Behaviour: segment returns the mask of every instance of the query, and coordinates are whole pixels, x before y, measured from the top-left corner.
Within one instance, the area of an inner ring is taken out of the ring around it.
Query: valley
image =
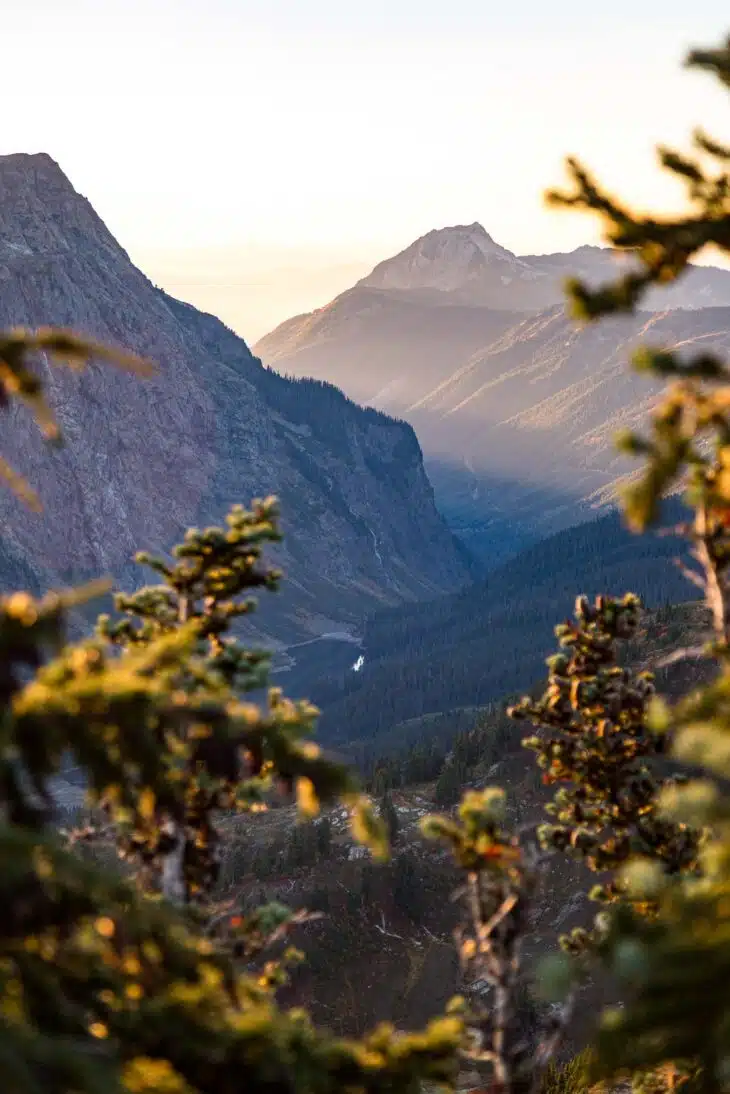
[[[317,645],[286,681],[287,690],[308,695],[322,710],[318,732],[321,739],[366,766],[380,754],[404,752],[418,740],[443,739],[463,723],[462,710],[478,709],[529,688],[554,644],[553,628],[572,613],[576,595],[638,593],[651,610],[693,599],[698,593],[677,568],[676,559],[687,561],[687,549],[675,536],[652,534],[637,537],[625,529],[617,512],[562,531],[515,556],[460,593],[372,615],[365,623],[361,647],[365,660],[360,672],[352,672],[352,658]],[[668,503],[663,516],[663,527],[673,527],[683,516],[679,503]]]
[[[52,402],[71,443],[60,454],[45,451],[29,423],[16,413],[5,443],[20,452],[20,469],[39,481],[47,516],[41,523],[4,493],[5,539],[0,581],[35,588],[109,571],[123,589],[146,580],[131,559],[136,548],[165,549],[187,523],[219,521],[230,502],[274,492],[281,498],[284,541],[273,553],[284,574],[281,593],[260,595],[257,611],[244,619],[240,636],[272,651],[272,681],[294,697],[308,696],[321,708],[320,738],[367,770],[379,754],[402,754],[416,742],[445,742],[478,711],[530,685],[550,647],[554,624],[569,611],[576,593],[637,591],[653,609],[694,595],[673,562],[677,548],[672,538],[629,536],[612,510],[617,483],[631,468],[612,452],[614,432],[642,421],[656,390],[625,366],[633,347],[643,343],[730,350],[730,272],[697,267],[662,299],[667,306],[583,329],[570,322],[559,303],[562,277],[574,267],[594,284],[617,269],[617,256],[591,247],[565,255],[518,257],[493,241],[479,224],[432,231],[315,314],[290,319],[255,347],[263,362],[224,324],[155,288],[138,269],[49,156],[0,156],[0,324],[54,322],[142,353],[157,362],[159,375],[145,388],[107,370],[93,369],[88,379],[48,371]],[[93,608],[78,621],[82,630],[93,620]],[[681,510],[670,504],[666,519],[676,521]]]
[[[730,1094],[730,143],[726,134],[730,44],[718,3],[694,13],[656,1],[583,5],[295,2],[12,0],[2,26],[6,102],[0,145],[0,1082],[10,1094]],[[725,94],[724,104],[671,71],[678,58]]]
[[[276,683],[292,694],[305,695],[310,684],[323,674],[336,675],[349,673],[361,655],[362,639],[349,632],[340,634],[328,634],[283,647],[274,654],[272,661],[272,677]]]

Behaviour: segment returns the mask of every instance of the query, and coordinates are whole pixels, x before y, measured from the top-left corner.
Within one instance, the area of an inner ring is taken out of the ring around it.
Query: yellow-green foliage
[[[32,366],[33,358],[43,353],[51,360],[77,370],[81,369],[92,359],[103,360],[140,375],[148,375],[153,371],[152,364],[134,355],[81,338],[68,331],[53,329],[41,329],[34,332],[19,330],[0,333],[0,408],[7,407],[10,398],[20,399],[31,409],[47,440],[56,444],[62,443],[61,431],[49,405],[44,396],[42,384]],[[32,488],[4,459],[0,459],[0,475],[35,510],[41,509],[38,499]]]
[[[562,1065],[552,1061],[546,1070],[540,1090],[540,1094],[586,1094],[589,1088],[590,1050],[584,1050]]]
[[[697,869],[698,834],[686,824],[669,822],[659,811],[658,793],[672,783],[657,773],[657,761],[667,750],[666,738],[650,731],[648,709],[655,690],[651,673],[635,673],[618,663],[618,642],[633,637],[640,619],[641,603],[630,594],[620,600],[598,596],[593,605],[584,597],[577,598],[574,619],[555,628],[562,649],[548,661],[550,674],[546,691],[536,699],[526,697],[508,711],[512,717],[532,722],[540,731],[522,742],[537,754],[545,784],[560,787],[547,809],[555,821],[541,826],[537,833],[543,846],[566,852],[582,860],[593,871],[609,876],[603,885],[593,888],[592,897],[606,904],[627,897],[617,871],[636,854],[660,864],[670,874]],[[579,952],[601,935],[578,927],[560,941],[568,952]],[[651,902],[635,903],[636,910],[651,913]]]

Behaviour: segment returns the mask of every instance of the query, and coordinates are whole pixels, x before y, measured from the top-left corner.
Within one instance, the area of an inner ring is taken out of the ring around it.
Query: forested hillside
[[[324,739],[338,743],[371,742],[380,752],[399,735],[396,727],[410,719],[485,704],[531,685],[552,645],[555,622],[571,612],[577,591],[592,596],[606,589],[637,592],[650,607],[692,599],[697,593],[675,564],[675,557],[686,557],[686,547],[673,535],[649,534],[637,537],[626,529],[618,513],[560,532],[495,570],[488,578],[459,593],[369,618],[363,642],[364,667],[357,673],[348,669],[329,676],[326,669],[309,686],[309,692],[323,711],[319,729]],[[683,513],[678,503],[667,503],[664,515],[668,527]]]
[[[284,899],[324,914],[324,920],[305,927],[300,935],[308,960],[295,977],[288,999],[314,1007],[315,1014],[348,1033],[360,1033],[378,1018],[394,1019],[410,1028],[435,1013],[458,987],[458,971],[449,942],[457,912],[448,897],[458,878],[446,861],[434,861],[419,833],[418,821],[432,807],[452,809],[466,789],[498,781],[510,787],[515,819],[540,818],[553,790],[544,784],[534,756],[522,746],[526,726],[508,717],[504,701],[480,712],[463,712],[459,718],[420,719],[403,749],[394,753],[392,740],[385,741],[386,754],[363,751],[369,788],[387,819],[394,839],[394,858],[387,868],[377,868],[357,854],[337,809],[315,822],[297,827],[294,809],[277,809],[261,816],[236,820],[227,825],[224,891],[243,875],[260,899]],[[658,665],[678,648],[700,645],[708,636],[709,616],[702,604],[672,606],[644,613],[636,636],[620,646],[621,662],[634,669]],[[540,925],[530,943],[539,952],[551,944],[556,921],[563,928],[588,921],[590,906],[580,893],[581,874],[562,863],[552,868],[550,889],[541,908]],[[680,696],[709,675],[712,663],[693,658],[673,661],[658,671],[662,694]],[[531,692],[539,691],[545,675],[542,665],[531,682]],[[344,973],[339,981],[331,977],[332,961],[336,958]],[[573,1036],[587,1021],[579,1016]]]

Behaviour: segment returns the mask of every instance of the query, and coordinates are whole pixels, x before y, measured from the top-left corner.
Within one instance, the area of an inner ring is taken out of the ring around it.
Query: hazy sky
[[[669,206],[680,192],[662,181],[653,163],[655,142],[682,143],[698,121],[724,140],[730,138],[730,100],[705,76],[680,69],[689,45],[716,45],[730,29],[730,10],[718,0],[621,0],[592,4],[586,0],[138,0],[1,0],[4,87],[0,153],[44,150],[56,158],[138,263],[167,288],[218,312],[252,341],[285,315],[323,303],[377,261],[434,227],[479,220],[498,241],[520,253],[570,248],[596,238],[591,221],[542,209],[541,192],[560,180],[563,155],[576,152],[608,183],[637,201]]]

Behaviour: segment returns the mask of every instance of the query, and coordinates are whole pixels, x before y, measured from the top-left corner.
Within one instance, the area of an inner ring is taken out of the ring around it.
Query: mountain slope
[[[510,331],[520,315],[461,305],[438,307],[416,295],[358,286],[335,300],[321,311],[289,321],[254,347],[266,364],[297,377],[310,376],[345,387],[349,396],[366,405],[391,408],[389,412],[401,414],[440,385],[458,363],[462,363]]]
[[[730,351],[730,307],[648,313],[607,319],[600,324],[578,328],[560,308],[527,317],[407,411],[427,455],[429,472],[445,512],[458,503],[447,495],[457,454],[469,475],[472,505],[488,528],[488,518],[509,515],[539,536],[586,518],[614,502],[617,483],[637,466],[616,453],[614,439],[619,429],[642,428],[659,392],[659,384],[629,368],[631,355],[640,344],[678,349],[683,356],[700,350],[715,351],[726,357]]]
[[[617,480],[632,468],[615,456],[612,440],[615,429],[640,420],[652,404],[653,388],[626,367],[633,348],[644,343],[726,351],[730,345],[730,271],[696,267],[675,286],[654,295],[647,304],[663,308],[580,328],[565,316],[560,284],[570,274],[579,274],[595,285],[615,275],[619,259],[605,249],[586,247],[567,255],[517,256],[496,244],[478,224],[433,232],[375,268],[371,274],[320,311],[290,320],[255,346],[264,361],[294,376],[314,376],[336,383],[359,401],[405,418],[414,426],[423,448],[440,510],[473,550],[492,566],[544,535],[575,522],[589,517],[612,502]]]
[[[27,561],[42,581],[72,580],[110,570],[128,584],[140,578],[128,563],[136,549],[165,549],[192,523],[218,523],[231,503],[276,492],[282,499],[286,540],[279,559],[291,576],[284,593],[267,602],[260,624],[283,639],[356,620],[373,607],[457,588],[467,580],[470,562],[437,513],[417,441],[410,426],[355,405],[339,392],[322,384],[288,381],[262,367],[243,341],[217,321],[157,290],[132,263],[93,210],[47,155],[0,157],[0,326],[52,324],[71,328],[149,356],[160,366],[157,377],[144,382],[96,365],[80,377],[37,363],[50,387],[51,399],[69,443],[61,452],[48,452],[24,411],[13,410],[1,449],[37,486],[46,510],[41,517],[30,514],[6,491],[0,492],[0,511],[14,557]]]

